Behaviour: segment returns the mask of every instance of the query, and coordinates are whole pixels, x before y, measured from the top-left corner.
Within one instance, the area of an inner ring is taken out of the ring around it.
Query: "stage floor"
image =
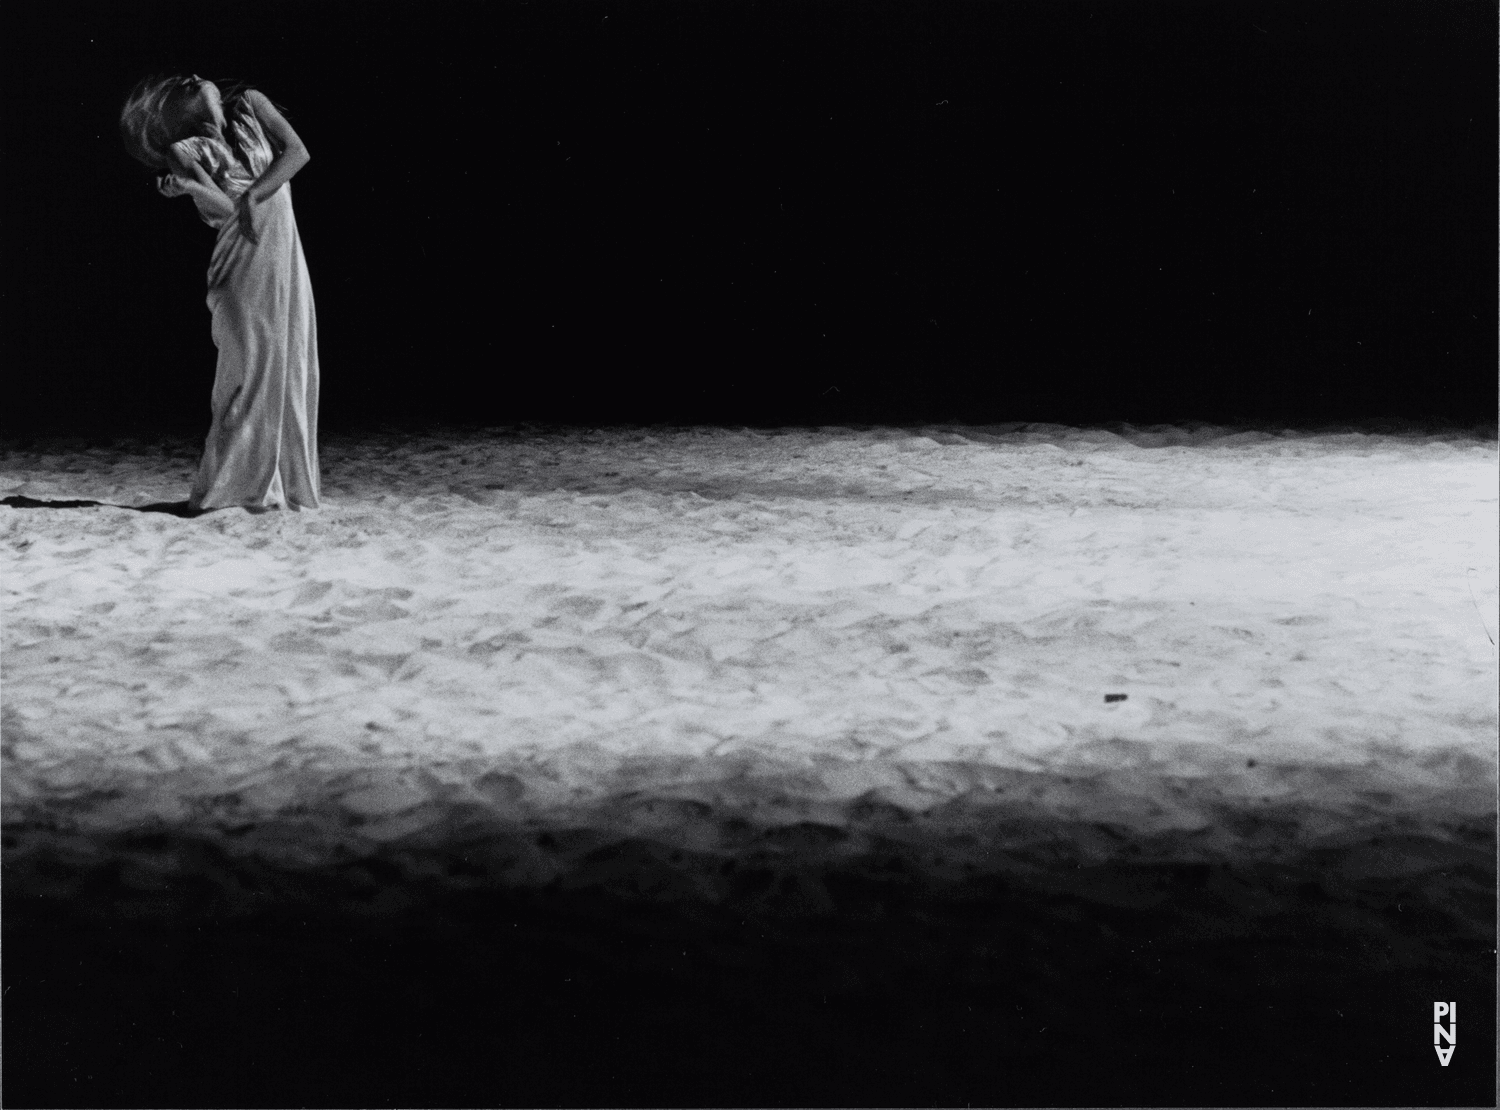
[[[512,1102],[870,1103],[869,1090],[893,1090],[892,1102],[1006,1104],[1023,1088],[1045,1102],[1168,1102],[1277,1103],[1294,1081],[1277,1070],[1218,1080],[1174,1070],[1173,1038],[1215,1043],[1266,1046],[1300,975],[1320,1001],[1300,1020],[1337,1025],[1338,997],[1401,1007],[1381,990],[1462,992],[1472,1014],[1469,1082],[1493,1064],[1497,563],[1496,442],[1479,436],[1170,428],[1090,430],[1036,425],[910,429],[502,429],[326,436],[322,510],[181,517],[129,508],[185,498],[197,453],[190,441],[6,444],[0,471],[4,546],[4,797],[9,1008],[52,1032],[64,1017],[17,952],[68,965],[55,937],[113,937],[132,951],[167,943],[178,971],[237,967],[246,982],[347,932],[400,928],[412,954],[446,942],[476,953],[497,920],[540,937],[517,966],[593,966],[612,985],[585,1012],[627,1004],[638,978],[680,983],[684,1000],[652,1002],[680,1039],[719,990],[766,1043],[778,1003],[756,992],[782,975],[854,1015],[893,1009],[952,1016],[961,996],[1010,1080],[987,1095],[986,1049],[947,1034],[946,1088],[914,1064],[878,1089],[725,1063],[681,1084],[534,1076]],[[1327,1086],[1339,1065],[1377,1076],[1396,1102],[1464,1102],[1429,1048],[1432,996],[1412,994],[1410,1014],[1363,1014],[1340,1048],[1310,1102],[1371,1101]],[[97,1069],[163,1106],[170,1071],[186,1104],[212,1098],[213,1072],[117,1064]],[[608,953],[625,936],[702,957],[697,966]],[[1113,1078],[1060,1074],[1116,1046]],[[1227,999],[1219,1016],[1180,1008],[1192,990]],[[1392,1062],[1383,1073],[1358,1046],[1389,1035]],[[364,1088],[333,1085],[325,1103],[372,1102]],[[229,948],[195,948],[182,938],[207,926]],[[1159,1085],[1130,1086],[1126,1059]],[[527,1049],[543,1058],[576,1030]],[[313,918],[324,941],[291,939]]]

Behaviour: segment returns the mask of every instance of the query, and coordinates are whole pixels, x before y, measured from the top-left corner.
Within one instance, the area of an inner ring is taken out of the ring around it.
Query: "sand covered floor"
[[[455,801],[519,814],[594,801],[644,763],[778,776],[824,822],[863,798],[918,813],[992,785],[997,772],[1052,771],[1130,779],[1134,803],[1092,817],[1140,831],[1190,831],[1208,852],[1234,836],[1168,784],[1203,779],[1249,809],[1326,802],[1339,816],[1298,835],[1339,835],[1341,823],[1436,815],[1431,805],[1483,815],[1495,782],[1496,458],[1494,443],[1454,437],[1080,431],[1031,425],[1024,430],[608,431],[335,438],[325,442],[327,507],[313,514],[221,512],[190,520],[117,508],[0,509],[5,538],[6,820],[233,828],[297,808],[337,804],[349,836],[384,842],[414,834]],[[192,472],[193,446],[6,452],[0,494],[130,504],[179,500]]]
[[[896,859],[939,882],[1012,872],[1061,897],[1145,911],[1179,894],[1159,866],[1322,867],[1318,881],[1385,938],[1377,962],[1492,950],[1493,819],[1496,787],[1497,455],[1493,438],[1128,427],[1116,432],[1033,425],[988,428],[490,430],[324,437],[325,508],[257,516],[233,509],[190,519],[127,507],[185,498],[198,448],[190,442],[8,446],[0,489],[13,502],[94,500],[100,507],[0,507],[4,539],[4,798],[9,882],[57,900],[75,896],[108,863],[140,915],[179,913],[174,883],[193,868],[208,875],[217,913],[250,912],[268,890],[293,896],[299,875],[335,867],[372,912],[399,911],[420,884],[586,889],[816,915],[840,904],[818,873]],[[1193,881],[1225,930],[1286,909],[1274,888],[1203,870]],[[1427,887],[1443,919],[1396,941],[1375,892],[1382,881]],[[802,879],[735,886],[749,859]]]

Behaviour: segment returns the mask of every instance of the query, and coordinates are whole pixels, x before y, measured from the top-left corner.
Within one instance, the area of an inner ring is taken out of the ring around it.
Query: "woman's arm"
[[[245,98],[267,134],[279,142],[281,148],[265,171],[246,192],[254,204],[262,203],[310,161],[310,155],[296,132],[269,100],[257,90],[250,90],[245,94]]]
[[[221,222],[234,216],[236,203],[223,192],[197,160],[188,157],[174,145],[166,153],[173,172],[174,179],[184,194],[192,196],[201,211]]]

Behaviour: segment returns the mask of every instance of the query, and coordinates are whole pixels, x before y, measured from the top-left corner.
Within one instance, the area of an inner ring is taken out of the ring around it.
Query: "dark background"
[[[143,72],[180,70],[250,80],[284,106],[315,158],[293,189],[319,306],[325,426],[433,418],[490,421],[1326,420],[1389,417],[1493,421],[1496,397],[1495,6],[1475,3],[859,2],[515,2],[507,3],[9,4],[3,12],[6,428],[206,427],[214,358],[202,283],[213,238],[186,200],[163,200],[117,138],[119,102]]]

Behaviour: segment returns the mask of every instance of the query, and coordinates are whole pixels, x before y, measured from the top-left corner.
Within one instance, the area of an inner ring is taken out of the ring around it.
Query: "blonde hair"
[[[152,75],[140,80],[125,100],[120,117],[121,136],[128,153],[151,170],[160,171],[168,169],[167,152],[173,143],[194,135],[212,136],[210,121],[186,111],[187,100],[196,89],[197,78],[183,75]],[[243,112],[250,111],[244,97],[252,87],[238,82],[221,83],[221,99],[226,120],[232,121]],[[241,147],[234,127],[226,127],[224,138],[236,158],[248,164],[246,153]]]
[[[142,79],[129,94],[121,111],[120,121],[121,135],[126,149],[131,156],[153,170],[168,169],[166,153],[173,143],[195,132],[197,121],[186,118],[181,106],[191,88],[190,77],[153,75]]]

